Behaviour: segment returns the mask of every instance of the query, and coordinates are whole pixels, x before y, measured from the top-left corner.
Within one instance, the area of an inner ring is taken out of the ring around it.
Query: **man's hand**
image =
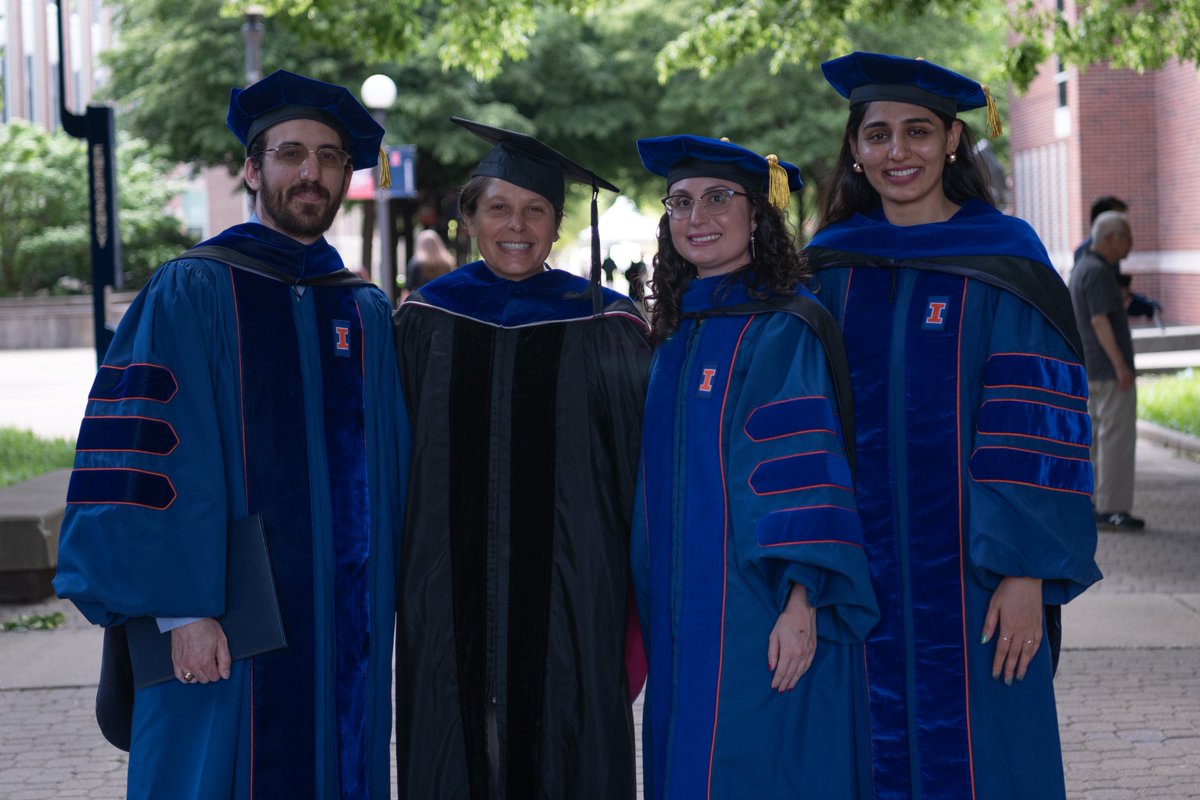
[[[185,683],[205,683],[229,678],[231,662],[227,639],[220,625],[215,619],[205,618],[171,630],[171,652],[176,678]]]
[[[1134,385],[1134,374],[1130,366],[1126,361],[1118,345],[1111,323],[1106,314],[1101,313],[1091,316],[1090,321],[1098,342],[1112,365],[1116,376],[1119,390],[1128,390]]]
[[[1133,387],[1135,378],[1134,372],[1127,367],[1123,360],[1115,367],[1115,371],[1118,383],[1118,389],[1122,391],[1127,391]]]
[[[769,637],[768,666],[774,673],[770,688],[783,692],[791,690],[810,666],[815,655],[816,641],[816,613],[807,600],[806,588],[799,584],[793,584],[784,611],[779,617]]]

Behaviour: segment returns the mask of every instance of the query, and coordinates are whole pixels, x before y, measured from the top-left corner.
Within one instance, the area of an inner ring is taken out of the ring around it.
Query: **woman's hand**
[[[783,692],[791,690],[811,664],[815,654],[816,642],[816,613],[807,600],[806,588],[799,584],[793,584],[784,610],[780,615],[769,637],[768,658],[768,667],[774,674],[770,688]]]
[[[1016,680],[1023,680],[1029,664],[1040,646],[1043,632],[1043,603],[1041,579],[1021,577],[1004,577],[992,595],[982,633],[982,643],[986,644],[998,630],[992,673],[993,679],[999,679],[1002,671],[1006,685],[1011,685],[1015,674]]]
[[[230,677],[231,661],[227,639],[219,623],[213,618],[205,618],[171,630],[171,652],[176,678],[185,683],[206,683]]]

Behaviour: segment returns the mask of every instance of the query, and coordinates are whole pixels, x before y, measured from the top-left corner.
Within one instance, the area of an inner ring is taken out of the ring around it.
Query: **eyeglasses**
[[[344,168],[351,158],[350,154],[337,148],[325,146],[312,150],[299,145],[284,145],[274,148],[268,148],[262,152],[270,153],[278,163],[292,167],[298,167],[306,161],[310,153],[315,153],[317,165],[323,169],[339,169]]]
[[[737,196],[749,196],[744,193],[735,191],[731,189],[714,189],[702,194],[698,199],[685,195],[673,195],[666,197],[661,200],[669,216],[675,219],[685,219],[690,217],[697,203],[710,217],[726,213],[732,205],[732,197]]]

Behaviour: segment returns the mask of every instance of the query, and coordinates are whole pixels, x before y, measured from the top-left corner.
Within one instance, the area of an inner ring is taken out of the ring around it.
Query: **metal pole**
[[[245,86],[249,87],[261,79],[261,45],[264,34],[263,18],[264,9],[256,4],[245,7],[243,15],[244,20],[241,30],[244,43]],[[250,220],[255,210],[250,193],[243,191],[243,219]]]
[[[107,286],[122,287],[121,251],[119,235],[115,146],[115,116],[112,107],[89,105],[83,115],[72,113],[66,107],[65,75],[69,68],[65,58],[63,21],[68,12],[65,2],[59,4],[57,19],[58,50],[60,55],[59,74],[59,93],[60,115],[64,131],[72,137],[86,140],[89,190],[89,213],[91,249],[94,345],[99,366],[115,333],[106,323],[105,290]]]
[[[376,185],[376,227],[378,231],[380,252],[378,279],[378,283],[391,302],[395,302],[395,291],[396,287],[394,263],[394,248],[392,240],[392,230],[390,208],[390,190],[382,188]],[[386,110],[373,108],[372,113],[379,125],[386,129]]]
[[[264,34],[263,18],[264,10],[260,5],[250,5],[244,11],[244,22],[241,28],[245,49],[245,83],[247,87],[261,79],[261,45]]]

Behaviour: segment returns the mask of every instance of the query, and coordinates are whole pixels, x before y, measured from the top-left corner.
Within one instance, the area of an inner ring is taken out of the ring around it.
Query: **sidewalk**
[[[1145,533],[1100,533],[1098,559],[1106,579],[1064,609],[1064,648],[1056,688],[1069,798],[1076,800],[1175,800],[1200,797],[1200,462],[1183,459],[1143,437],[1138,448],[1136,514],[1148,520]],[[0,632],[0,800],[48,800],[62,798],[123,798],[126,755],[105,743],[95,725],[92,708],[99,661],[100,634],[67,603],[52,600],[27,606],[0,606],[0,623],[25,613],[65,612],[68,624],[52,632]],[[91,351],[0,351],[0,424],[19,424],[50,435],[73,435],[95,364]],[[28,387],[16,403],[11,392],[16,385]],[[49,392],[40,388],[48,377],[55,381]]]
[[[1143,438],[1138,443],[1135,513],[1146,518],[1148,528],[1141,534],[1100,532],[1097,559],[1106,579],[1064,608],[1064,650],[1055,682],[1069,798],[1084,800],[1169,800],[1200,797],[1200,465]]]

